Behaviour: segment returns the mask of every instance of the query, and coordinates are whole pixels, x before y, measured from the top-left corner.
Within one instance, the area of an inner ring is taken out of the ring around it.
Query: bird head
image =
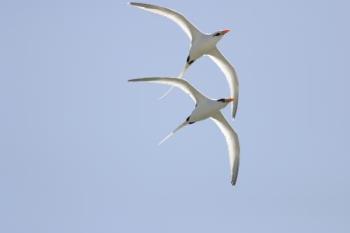
[[[227,33],[231,30],[228,29],[225,29],[225,30],[218,31],[213,33],[212,36],[217,38],[220,39]]]
[[[222,103],[226,105],[229,103],[234,101],[234,98],[220,98],[222,99],[219,99],[216,101]]]

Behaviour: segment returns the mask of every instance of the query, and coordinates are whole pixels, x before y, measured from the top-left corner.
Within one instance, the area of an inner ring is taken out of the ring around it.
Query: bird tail
[[[179,75],[178,78],[184,78],[184,75],[190,65],[187,63],[186,63],[183,69]]]
[[[179,130],[188,124],[188,122],[186,121],[181,124],[169,134],[163,139],[157,144],[160,145],[172,136]]]
[[[186,64],[181,72],[177,77],[177,78],[182,79],[184,78],[184,75],[189,66],[187,62]],[[158,99],[161,100],[167,96],[174,88],[174,86],[171,87]]]

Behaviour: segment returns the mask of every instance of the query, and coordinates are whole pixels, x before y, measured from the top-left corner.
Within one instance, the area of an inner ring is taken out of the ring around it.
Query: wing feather
[[[188,36],[190,40],[192,40],[201,32],[191,23],[181,14],[171,9],[155,5],[142,3],[132,2],[128,3],[131,5],[150,12],[166,17],[171,20],[173,21],[180,26],[187,35]]]
[[[236,74],[235,70],[233,67],[221,53],[217,48],[215,48],[208,53],[208,56],[217,64],[224,74],[229,85],[231,95],[233,96],[234,100],[232,103],[232,117],[235,118],[237,110],[239,97],[239,85],[238,78]]]
[[[145,77],[147,78],[130,79],[129,82],[147,82],[163,84],[172,86],[176,87],[180,89],[189,95],[193,99],[195,103],[200,102],[206,99],[207,99],[204,95],[186,81],[187,80],[177,78],[165,77]]]
[[[237,180],[239,168],[240,152],[240,148],[238,136],[227,121],[226,120],[220,111],[219,111],[210,118],[216,123],[216,124],[219,128],[223,134],[225,138],[227,144],[229,156],[229,160],[231,173],[231,185],[235,185]]]

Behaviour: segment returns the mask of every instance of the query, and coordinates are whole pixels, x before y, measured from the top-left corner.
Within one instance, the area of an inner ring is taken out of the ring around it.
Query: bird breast
[[[215,37],[214,39],[212,36],[204,35],[204,36],[199,38],[195,41],[192,44],[190,51],[190,56],[192,60],[195,60],[202,56],[202,55],[207,54],[210,50],[214,48],[217,42]]]
[[[199,121],[200,121],[208,118],[212,116],[214,112],[215,112],[219,110],[223,107],[222,104],[222,103],[216,101],[208,100],[207,102],[199,104],[197,106],[193,111],[190,118],[192,122]]]

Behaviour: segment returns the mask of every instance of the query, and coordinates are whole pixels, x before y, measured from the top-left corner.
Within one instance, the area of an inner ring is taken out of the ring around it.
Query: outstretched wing
[[[206,97],[191,85],[185,80],[183,79],[167,77],[145,77],[147,78],[130,79],[129,82],[149,82],[163,84],[173,86],[178,88],[190,95],[190,96],[194,101],[195,103],[200,102],[208,98],[206,98]]]
[[[238,136],[227,121],[226,120],[220,111],[219,111],[210,118],[216,123],[216,124],[224,135],[227,145],[228,149],[230,166],[231,174],[231,184],[234,185],[236,184],[238,173],[239,168],[240,148],[239,143]]]
[[[217,48],[215,48],[208,53],[208,56],[217,64],[224,74],[229,85],[231,95],[233,96],[234,100],[232,103],[232,117],[235,118],[237,110],[239,94],[239,84],[237,76],[235,71],[233,67],[221,53]]]
[[[153,13],[161,15],[168,18],[178,24],[183,30],[186,33],[190,40],[194,39],[200,32],[194,25],[187,20],[184,16],[177,12],[173,10],[155,5],[142,3],[132,2],[128,3],[131,5]]]

